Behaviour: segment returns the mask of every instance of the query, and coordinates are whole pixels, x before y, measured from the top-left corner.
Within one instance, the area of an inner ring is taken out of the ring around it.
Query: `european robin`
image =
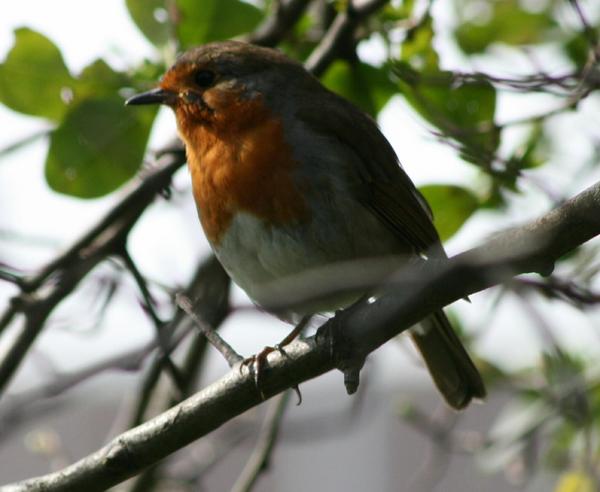
[[[372,119],[350,103],[327,89],[298,63],[275,50],[233,41],[211,43],[183,53],[161,79],[158,88],[128,99],[127,104],[165,104],[174,110],[180,135],[185,144],[199,218],[212,249],[233,280],[259,305],[270,306],[279,287],[290,288],[305,272],[318,293],[319,281],[326,281],[332,265],[342,265],[337,274],[347,268],[379,269],[381,277],[408,261],[424,261],[429,257],[446,257],[427,204],[400,165],[395,152]],[[465,407],[472,399],[485,397],[485,389],[478,372],[442,310],[424,320],[419,328],[410,332],[438,388],[449,405],[457,409]],[[335,310],[359,298],[346,295],[327,298],[295,310],[297,315]]]

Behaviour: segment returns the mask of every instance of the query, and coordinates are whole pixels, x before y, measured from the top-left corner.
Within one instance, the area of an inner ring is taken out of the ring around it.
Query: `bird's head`
[[[215,129],[230,130],[252,124],[257,116],[255,107],[258,100],[272,109],[276,106],[280,112],[285,109],[286,101],[294,100],[300,94],[308,94],[319,86],[318,82],[304,70],[302,66],[275,50],[234,41],[212,43],[192,49],[182,54],[162,78],[157,88],[131,97],[125,103],[129,105],[164,104],[175,110],[180,131],[184,135],[196,126],[210,126]]]

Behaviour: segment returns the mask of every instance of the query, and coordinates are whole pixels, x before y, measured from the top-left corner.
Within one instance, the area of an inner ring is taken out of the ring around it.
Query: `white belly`
[[[374,283],[389,274],[406,261],[406,257],[391,256],[399,251],[396,238],[368,212],[363,209],[366,216],[360,217],[363,212],[356,210],[352,213],[344,215],[351,219],[345,223],[338,210],[332,211],[332,217],[321,209],[318,220],[286,227],[270,227],[261,220],[247,213],[238,213],[215,250],[216,255],[234,281],[258,304],[267,307],[294,304],[292,311],[302,313],[333,310],[348,304],[357,298],[365,289],[351,289],[354,284]],[[336,295],[329,295],[317,302],[297,303],[299,299],[318,298],[321,291],[331,292],[339,289],[344,291]]]

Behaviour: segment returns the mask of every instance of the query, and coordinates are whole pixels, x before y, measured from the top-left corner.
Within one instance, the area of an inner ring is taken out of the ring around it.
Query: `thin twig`
[[[451,258],[443,265],[430,266],[421,271],[421,283],[384,292],[375,303],[363,302],[338,313],[318,330],[316,335],[288,345],[285,356],[276,352],[269,361],[269,370],[264,376],[262,390],[267,398],[343,364],[345,357],[363,357],[431,313],[458,299],[510,279],[519,273],[545,270],[564,254],[600,233],[600,182],[537,220],[497,235],[484,245]],[[140,426],[123,433],[106,446],[61,471],[8,486],[2,492],[85,490],[91,492],[104,490],[122,481],[218,427],[229,420],[262,402],[251,375],[235,369],[222,378],[166,412]],[[411,278],[416,267],[409,265],[405,269]]]
[[[156,303],[148,287],[146,280],[140,271],[124,245],[123,246],[120,255],[124,262],[126,267],[133,277],[142,295],[144,305],[144,309],[151,319],[154,326],[159,347],[163,350],[164,367],[170,375],[177,386],[181,389],[181,375],[177,366],[167,353],[171,331],[165,329],[165,323],[161,320],[156,312],[155,305]]]
[[[0,416],[0,426],[2,433],[14,430],[15,423],[23,419],[33,405],[47,399],[53,398],[67,391],[78,384],[109,370],[133,371],[139,369],[146,357],[157,349],[157,340],[154,339],[143,345],[101,361],[68,373],[60,373],[50,382],[22,392],[8,395]],[[172,347],[177,346],[182,339],[193,329],[188,325],[178,332],[171,340]]]
[[[240,362],[244,360],[214,329],[195,311],[191,301],[188,297],[182,294],[177,294],[176,299],[176,303],[194,322],[196,326],[204,335],[213,346],[221,353],[228,363],[230,367],[233,367]]]
[[[431,417],[414,406],[405,417],[408,423],[414,428],[428,437],[430,445],[427,457],[410,481],[410,489],[420,492],[432,492],[443,478],[448,468],[450,461],[450,454],[454,448],[454,429],[460,416],[443,405],[438,408],[438,414]]]
[[[552,276],[546,279],[520,278],[514,280],[514,282],[526,287],[533,288],[537,290],[548,298],[560,299],[580,308],[588,306],[595,306],[600,304],[600,293],[591,290],[572,281],[565,280]]]
[[[179,394],[166,400],[162,398],[157,406],[154,401],[162,392],[155,391],[159,388],[159,377],[162,371],[163,359],[159,358],[154,360],[144,378],[130,422],[130,427],[138,425],[146,418],[150,407],[158,407],[164,410],[180,402],[182,398],[189,396],[193,390],[195,382],[200,376],[200,369],[205,357],[207,345],[207,339],[201,332],[197,332],[187,350],[187,355],[182,365],[181,373],[182,379],[179,388]],[[230,284],[229,277],[213,255],[199,265],[187,291],[188,295],[194,296],[197,300],[198,309],[212,326],[218,327],[225,319],[229,311],[229,290]],[[148,492],[158,483],[157,479],[164,463],[147,469],[134,480],[129,490],[131,492]],[[177,310],[171,323],[172,329],[185,321],[186,325],[193,326],[190,319],[182,311]]]
[[[170,150],[166,153],[157,151],[161,156],[153,170],[136,183],[130,186],[130,191],[102,218],[76,241],[72,246],[52,260],[33,276],[27,279],[27,291],[31,291],[39,287],[47,278],[82,256],[87,257],[96,245],[97,239],[116,228],[131,228],[142,213],[153,200],[158,193],[169,185],[172,175],[186,162],[183,150],[173,150],[173,144],[169,144],[166,148]],[[128,222],[126,218],[130,218],[134,222]]]
[[[144,277],[137,267],[133,259],[127,250],[124,247],[120,254],[120,255],[124,262],[127,269],[131,274],[135,281],[141,293],[145,305],[145,309],[152,320],[159,335],[159,337],[164,323],[159,317],[156,312],[155,306],[156,302],[153,297],[148,287],[146,279]]]
[[[60,374],[52,381],[39,387],[9,396],[0,417],[0,424],[4,424],[5,431],[13,430],[16,419],[23,419],[24,409],[29,409],[35,403],[42,399],[54,397],[66,391],[75,385],[108,370],[125,370],[129,371],[138,369],[147,356],[159,346],[156,338],[142,346],[70,373]],[[215,325],[220,324],[228,311],[228,301],[229,279],[214,257],[210,256],[200,264],[187,290],[203,300],[200,304],[206,315]],[[142,421],[152,391],[164,367],[165,355],[169,355],[193,329],[192,323],[183,323],[187,318],[178,310],[167,326],[172,335],[167,349],[162,348],[149,371],[154,377],[147,376],[136,411],[132,420],[132,426],[139,425]]]
[[[3,269],[0,269],[0,280],[2,280],[16,285],[19,286],[22,284],[22,278],[21,276],[8,271]]]
[[[600,56],[600,53],[598,49],[598,36],[594,28],[590,24],[585,14],[584,13],[578,0],[569,0],[575,11],[583,27],[584,33],[587,38],[589,43],[595,60],[597,61]]]
[[[261,473],[267,469],[273,450],[278,438],[280,426],[288,403],[290,398],[291,392],[288,390],[276,396],[269,406],[255,447],[253,451],[236,482],[230,492],[250,492],[256,483]]]
[[[0,335],[13,320],[15,316],[19,311],[18,306],[16,302],[12,301],[5,310],[0,317]]]
[[[289,33],[292,29],[294,25],[303,14],[311,0],[279,0],[273,2],[273,12],[268,16],[263,24],[254,32],[247,36],[246,41],[250,43],[271,47],[275,46],[281,42]]]
[[[39,139],[47,136],[51,133],[52,129],[41,129],[43,130],[38,130],[7,145],[1,148],[0,149],[0,158],[2,158],[9,154],[18,150],[34,142]]]
[[[342,46],[360,22],[388,3],[388,0],[371,0],[366,2],[362,2],[359,6],[355,6],[353,1],[349,0],[347,8],[338,14],[320,43],[312,52],[305,64],[305,68],[316,76],[320,76],[336,57],[341,50]]]
[[[178,386],[178,390],[177,395],[164,397],[164,393],[159,407],[161,412],[178,403],[184,398],[188,397],[193,392],[194,384],[200,373],[199,369],[204,359],[207,345],[207,340],[201,333],[195,332],[192,342],[187,349],[187,356],[181,371],[181,382]],[[134,480],[128,492],[150,492],[160,481],[160,471],[165,463],[160,463],[148,468]],[[146,406],[143,410],[139,408],[135,409],[134,415],[144,416],[144,414],[148,409],[148,403],[155,398],[140,401]],[[151,386],[144,386],[144,390],[150,394],[159,386],[155,384]],[[158,382],[158,376],[160,373],[160,366],[153,365],[159,369],[154,382]],[[154,369],[150,371],[153,373]],[[154,397],[158,395],[153,394]]]
[[[215,257],[211,255],[200,263],[186,291],[187,295],[192,296],[198,300],[198,308],[206,319],[215,327],[221,324],[229,311],[229,292],[230,282],[229,278]],[[164,358],[162,353],[152,361],[143,379],[130,420],[130,428],[143,423],[153,393],[157,386],[160,375],[164,367]],[[169,332],[174,333],[180,331],[180,324],[194,329],[193,321],[181,310],[177,310],[166,327]],[[183,322],[189,320],[189,324]]]
[[[21,327],[14,341],[0,364],[0,393],[5,389],[29,349],[41,331],[51,313],[60,302],[72,293],[77,286],[96,266],[109,257],[119,253],[131,229],[161,189],[167,186],[174,172],[182,166],[185,161],[183,154],[172,153],[164,156],[154,172],[131,187],[131,191],[102,219],[78,240],[73,246],[46,265],[33,277],[23,279],[21,288],[23,292],[12,300],[13,305],[18,303],[18,308],[8,308],[24,313],[25,323]]]

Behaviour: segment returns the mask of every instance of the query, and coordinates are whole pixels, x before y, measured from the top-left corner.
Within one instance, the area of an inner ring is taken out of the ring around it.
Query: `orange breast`
[[[210,242],[214,245],[218,245],[236,213],[240,211],[250,213],[271,225],[281,225],[304,220],[308,217],[308,210],[297,183],[292,174],[298,164],[294,159],[290,148],[285,140],[281,121],[270,113],[259,97],[251,100],[233,100],[225,102],[221,99],[216,106],[229,107],[225,114],[215,114],[209,125],[187,120],[180,121],[180,131],[186,142],[189,166],[192,177],[194,195],[203,227]],[[204,94],[208,101],[212,98],[234,98],[232,94],[212,90],[212,94]]]

